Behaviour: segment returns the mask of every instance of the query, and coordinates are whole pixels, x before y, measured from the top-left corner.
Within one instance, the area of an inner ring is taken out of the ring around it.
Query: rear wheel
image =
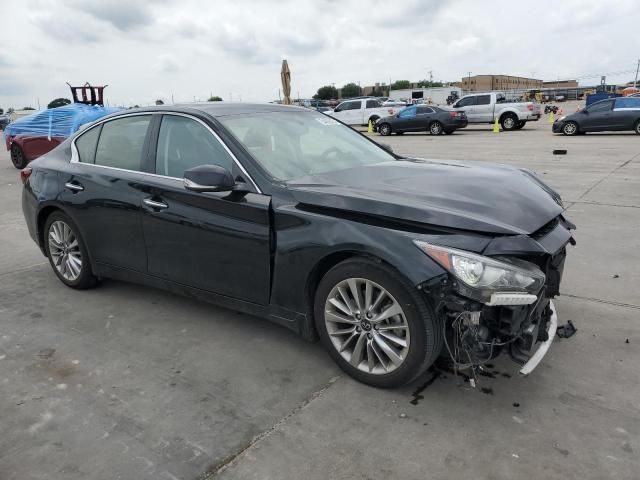
[[[86,247],[77,227],[67,215],[61,212],[54,212],[46,219],[44,231],[44,241],[46,254],[55,273],[64,284],[70,287],[78,289],[85,289],[95,285],[97,280],[92,272]]]
[[[333,359],[346,372],[361,382],[380,387],[395,387],[409,382],[418,376],[436,360],[442,348],[442,330],[420,292],[395,270],[388,266],[365,258],[354,258],[341,263],[330,270],[321,281],[316,292],[314,308],[314,319],[323,344]]]
[[[518,121],[517,117],[513,114],[512,113],[508,113],[503,116],[501,120],[501,125],[503,130],[507,131],[514,130],[517,126]]]
[[[576,135],[578,132],[578,126],[576,122],[571,121],[566,123],[565,123],[562,129],[563,134],[569,136]]]
[[[16,144],[12,144],[10,152],[11,160],[15,168],[22,169],[26,167],[28,163],[21,148]]]
[[[378,131],[382,136],[386,136],[390,135],[392,131],[391,127],[388,123],[384,123],[378,126]]]
[[[640,120],[636,121],[636,122],[634,126],[634,130],[636,134],[640,134]]]
[[[439,135],[443,132],[443,128],[442,124],[438,121],[435,121],[430,124],[429,129],[429,133],[432,135]]]

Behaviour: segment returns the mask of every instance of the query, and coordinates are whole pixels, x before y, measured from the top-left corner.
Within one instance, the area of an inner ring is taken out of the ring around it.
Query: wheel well
[[[509,111],[502,113],[499,119],[499,122],[502,122],[504,118],[508,116],[512,116],[516,118],[516,120],[519,120],[517,115],[513,112]]]
[[[47,219],[50,215],[56,211],[62,211],[58,207],[52,206],[47,206],[42,209],[38,214],[37,221],[37,230],[38,242],[40,246],[44,252],[44,226]]]
[[[306,287],[306,296],[308,311],[307,320],[307,324],[303,334],[306,338],[310,333],[314,339],[318,338],[313,316],[315,296],[316,291],[320,281],[325,276],[327,272],[340,263],[348,259],[356,257],[364,257],[379,262],[383,261],[377,257],[360,252],[354,251],[339,251],[331,254],[321,259],[313,268],[307,278]]]

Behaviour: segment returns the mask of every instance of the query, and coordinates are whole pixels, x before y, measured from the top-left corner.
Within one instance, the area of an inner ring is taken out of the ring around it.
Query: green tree
[[[411,82],[408,80],[397,80],[391,84],[390,89],[393,90],[407,89],[411,88]]]
[[[344,85],[341,90],[341,97],[344,98],[349,98],[356,97],[361,95],[361,89],[357,84],[353,83],[349,83],[345,85]]]
[[[52,109],[50,108],[55,108],[67,105],[71,103],[71,100],[70,100],[66,98],[57,98],[53,100],[47,105],[47,108]]]
[[[4,113],[4,111],[1,107],[0,109],[0,115],[3,115]]]
[[[160,99],[158,99],[155,101],[155,105],[159,106],[164,105],[164,101]]]
[[[442,87],[444,83],[440,82],[434,82],[427,80],[422,80],[418,82],[417,86],[420,88],[433,88]]]
[[[223,101],[223,99],[219,96],[212,96],[206,101],[213,102]]]
[[[23,110],[35,110],[35,108],[30,106],[27,106],[23,107]]]
[[[338,90],[334,86],[329,85],[320,87],[315,95],[313,95],[313,98],[319,100],[329,100],[338,98]]]

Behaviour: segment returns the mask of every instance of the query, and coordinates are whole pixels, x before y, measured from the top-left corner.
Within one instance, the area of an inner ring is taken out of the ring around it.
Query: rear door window
[[[490,95],[481,95],[476,97],[476,105],[489,105],[490,103],[491,98]]]
[[[615,109],[640,109],[640,97],[625,97],[621,98],[617,98],[615,101]]]
[[[79,156],[79,161],[83,163],[89,163],[93,164],[95,160],[96,149],[98,140],[100,134],[101,126],[98,126],[90,129],[78,137],[75,141],[76,148]]]
[[[367,100],[366,103],[366,108],[377,108],[381,106],[380,102],[376,100]]]
[[[124,117],[103,123],[95,156],[95,164],[115,168],[137,171],[141,170],[142,158],[147,130],[151,119],[150,115]]]
[[[434,111],[431,107],[423,106],[418,106],[417,109],[416,113],[419,114],[430,114],[434,113]]]

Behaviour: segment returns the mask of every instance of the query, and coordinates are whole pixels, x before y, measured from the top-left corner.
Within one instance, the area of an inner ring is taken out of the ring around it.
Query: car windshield
[[[272,177],[284,181],[313,174],[326,173],[395,160],[394,156],[365,138],[350,128],[323,114],[311,112],[290,111],[223,116],[217,119],[238,139],[257,161]]]

